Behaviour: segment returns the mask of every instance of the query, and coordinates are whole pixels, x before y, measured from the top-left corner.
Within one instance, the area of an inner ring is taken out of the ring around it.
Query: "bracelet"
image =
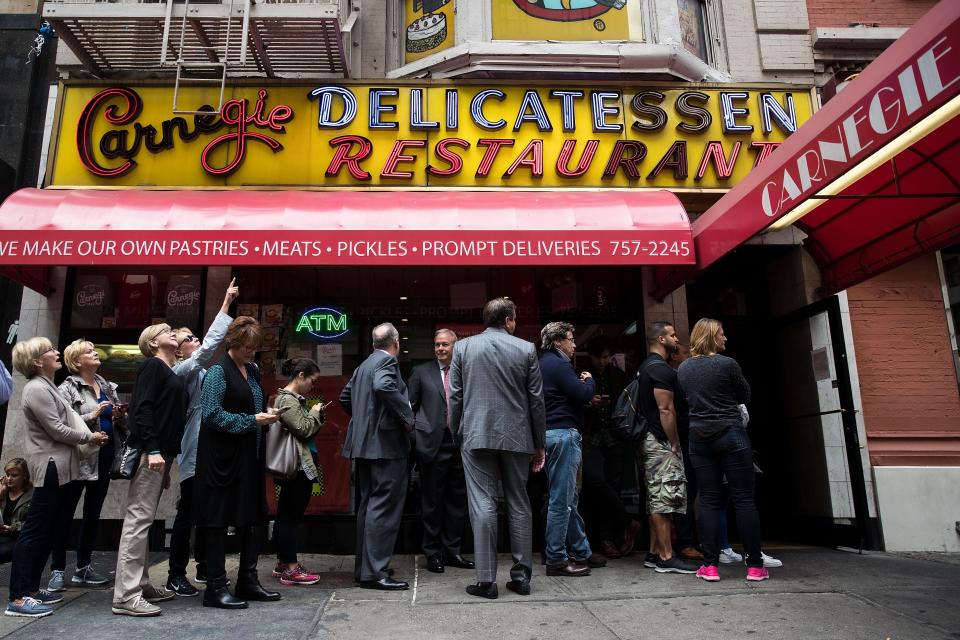
[[[149,455],[153,455],[160,454],[160,452],[159,450],[149,451]]]

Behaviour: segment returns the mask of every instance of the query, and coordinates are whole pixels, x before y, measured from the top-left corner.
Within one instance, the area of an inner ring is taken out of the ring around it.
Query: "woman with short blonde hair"
[[[109,489],[109,473],[116,449],[118,436],[126,431],[125,405],[121,403],[117,394],[117,385],[106,380],[98,373],[101,363],[99,354],[94,344],[82,338],[74,341],[64,349],[63,360],[72,374],[58,387],[64,399],[84,421],[92,432],[102,432],[108,434],[108,441],[97,456],[81,458],[79,488],[75,495],[74,509],[82,494],[84,498],[81,526],[76,549],[76,570],[70,580],[70,585],[84,587],[101,587],[110,582],[108,578],[96,572],[91,565],[93,545],[98,533],[102,506]],[[69,528],[65,527],[55,532],[51,560],[51,576],[47,587],[49,591],[61,591],[65,589],[66,545]]]
[[[186,388],[184,382],[173,370],[178,346],[175,333],[165,322],[146,327],[140,335],[139,347],[147,358],[138,368],[131,399],[128,446],[141,450],[137,468],[130,481],[126,509],[118,552],[112,610],[114,614],[140,617],[161,615],[161,609],[154,603],[174,599],[175,593],[151,584],[147,560],[149,531],[154,520],[162,491],[168,486],[171,467],[179,453],[186,420]]]
[[[25,427],[24,440],[24,454],[35,489],[32,504],[13,551],[10,582],[10,595],[5,615],[22,617],[42,617],[53,613],[51,604],[62,600],[63,596],[39,588],[40,578],[51,549],[53,532],[67,527],[73,515],[74,498],[80,476],[78,445],[93,442],[102,447],[107,441],[106,434],[75,430],[71,424],[71,409],[61,396],[53,382],[54,373],[61,368],[60,354],[46,337],[35,337],[16,344],[13,350],[14,368],[28,379],[21,394]]]

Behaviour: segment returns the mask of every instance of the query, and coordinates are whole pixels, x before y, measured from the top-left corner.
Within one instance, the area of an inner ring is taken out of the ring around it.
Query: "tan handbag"
[[[299,469],[299,453],[295,438],[289,430],[284,427],[281,421],[276,421],[269,426],[266,436],[266,455],[265,466],[267,471],[276,477],[289,478],[294,477]]]
[[[74,411],[68,408],[69,424],[72,430],[92,435],[92,432],[82,418]],[[80,457],[85,458],[90,458],[99,455],[100,447],[90,438],[86,443],[77,445]]]

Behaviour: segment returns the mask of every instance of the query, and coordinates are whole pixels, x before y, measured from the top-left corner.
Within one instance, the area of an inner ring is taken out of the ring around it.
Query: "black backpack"
[[[646,433],[647,425],[645,417],[638,413],[639,400],[638,396],[639,388],[639,378],[635,378],[623,391],[618,398],[611,414],[609,433],[615,438],[622,441],[640,441]]]
[[[639,441],[643,439],[648,429],[647,419],[639,411],[639,383],[648,366],[658,361],[654,360],[645,367],[623,391],[618,398],[611,414],[611,426],[609,430],[612,436],[623,441]]]

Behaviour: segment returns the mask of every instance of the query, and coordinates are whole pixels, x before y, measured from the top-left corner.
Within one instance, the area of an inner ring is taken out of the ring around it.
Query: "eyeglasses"
[[[179,341],[177,345],[181,345],[185,343],[192,342],[195,340],[199,341],[199,339],[195,336],[191,334],[189,334],[182,339],[184,340]]]

